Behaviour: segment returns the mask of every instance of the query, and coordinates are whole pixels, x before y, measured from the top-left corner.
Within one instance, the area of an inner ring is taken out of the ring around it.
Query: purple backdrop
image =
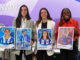
[[[64,8],[69,8],[70,9],[72,13],[72,16],[75,20],[76,18],[79,22],[80,23],[80,19],[79,21],[80,17],[80,0],[59,0],[61,1],[57,0],[32,0],[34,1],[30,0],[25,1],[27,0],[20,0],[22,1],[16,0],[12,1],[13,0],[7,0],[3,1],[5,0],[0,0],[0,23],[2,23],[6,25],[7,26],[11,26],[12,24],[13,19],[15,16],[16,18],[18,13],[19,7],[23,4],[26,4],[29,8],[30,14],[32,18],[32,20],[33,18],[35,22],[38,18],[39,12],[39,11],[41,8],[46,7],[49,11],[51,16],[56,23],[57,23],[57,22],[60,18],[61,10]],[[15,2],[17,1],[17,3],[22,3],[20,4],[16,4]],[[9,4],[13,4],[13,5],[9,5]],[[14,6],[14,2],[15,4]],[[80,26],[80,24],[78,25]],[[31,3],[32,2],[34,3]],[[29,4],[30,3],[32,4]]]

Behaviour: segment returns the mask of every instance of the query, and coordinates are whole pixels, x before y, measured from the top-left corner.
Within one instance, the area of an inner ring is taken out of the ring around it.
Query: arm
[[[32,39],[33,41],[37,39],[35,36],[37,35],[36,30],[36,28],[34,22],[32,20]]]
[[[79,36],[79,24],[77,20],[76,22],[74,32],[75,36]]]
[[[55,33],[56,37],[55,35],[56,38],[56,42],[57,40],[58,34],[59,22],[57,24],[56,35]]]
[[[16,27],[16,19],[14,19],[12,25],[12,27]]]
[[[56,43],[55,34],[55,22],[53,22],[52,27],[52,33],[53,45],[57,44]]]

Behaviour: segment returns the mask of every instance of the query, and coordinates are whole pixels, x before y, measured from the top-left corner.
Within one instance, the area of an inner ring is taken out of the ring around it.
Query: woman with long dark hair
[[[30,19],[32,18],[30,17],[28,7],[26,5],[22,5],[19,10],[18,16],[15,20],[14,18],[13,25],[14,27],[19,28],[31,28],[32,30],[32,35],[31,46],[32,48],[33,43],[36,38],[34,40],[34,38],[36,34],[35,26],[34,25],[34,21]],[[24,57],[27,59],[25,60],[32,60],[32,54],[33,54],[32,50],[18,50],[16,56],[16,60],[22,60],[22,56],[24,53]]]
[[[55,23],[52,19],[47,9],[45,8],[41,8],[40,12],[39,13],[39,17],[36,23],[36,30],[38,31],[40,29],[52,29],[53,33],[52,32],[53,36],[52,34],[53,38],[53,42],[54,40],[55,41],[55,37],[54,39],[55,33]],[[38,50],[37,55],[37,60],[53,60],[53,55],[52,57],[53,53],[53,50],[49,51],[43,50]],[[51,52],[51,53],[50,54],[50,52]],[[54,43],[55,43],[55,42],[54,42]]]
[[[77,42],[79,34],[79,25],[77,20],[73,19],[72,20],[72,15],[70,9],[66,8],[64,8],[61,13],[61,17],[59,22],[57,23],[57,27],[56,36],[58,33],[58,28],[61,27],[74,27],[74,32],[73,45],[73,50],[67,50],[61,49],[61,53],[60,58],[63,58],[60,60],[77,60],[77,56],[78,50],[77,44],[78,40]],[[57,59],[55,60],[59,60],[61,59]],[[56,38],[57,40],[57,37]]]
[[[22,5],[20,8],[18,15],[18,17],[16,19],[16,26],[17,28],[21,26],[21,23],[23,17],[23,21],[25,19],[30,20],[31,20],[31,18],[29,14],[28,7],[26,5]],[[26,21],[27,20],[25,20],[25,21]]]
[[[41,37],[41,39],[45,37],[44,36],[48,39],[50,39],[47,31],[45,30],[43,30]],[[45,35],[45,33],[46,33],[46,34]]]
[[[46,46],[51,44],[51,40],[47,31],[48,30],[43,30],[41,37],[39,41],[41,45],[46,45]],[[43,43],[43,41],[44,41],[44,42]],[[47,41],[48,41],[48,42],[47,43]]]

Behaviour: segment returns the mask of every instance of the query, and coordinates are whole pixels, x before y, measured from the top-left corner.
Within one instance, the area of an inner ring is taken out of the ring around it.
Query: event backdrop
[[[11,26],[12,24],[13,19],[16,17],[17,17],[17,16],[20,6],[24,4],[28,6],[30,14],[33,20],[36,21],[38,19],[39,11],[42,7],[44,7],[48,9],[50,13],[51,16],[56,23],[57,23],[57,22],[60,18],[61,10],[64,8],[69,8],[71,10],[72,14],[72,16],[73,18],[78,20],[79,22],[80,23],[80,0],[0,0],[0,23],[2,23],[6,25],[7,26]],[[80,28],[80,24],[79,25]]]

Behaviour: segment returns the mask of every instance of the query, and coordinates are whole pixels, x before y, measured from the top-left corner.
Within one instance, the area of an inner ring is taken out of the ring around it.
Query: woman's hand
[[[28,43],[28,41],[25,42]]]
[[[32,40],[30,46],[32,47],[34,43]]]
[[[36,34],[34,37],[34,40],[37,40],[38,38]]]
[[[21,47],[19,43],[18,47],[20,50]]]
[[[10,51],[11,50],[7,49],[7,57],[11,56],[10,55]]]
[[[75,28],[74,29],[74,35],[75,33],[77,37],[79,34],[78,30]]]

